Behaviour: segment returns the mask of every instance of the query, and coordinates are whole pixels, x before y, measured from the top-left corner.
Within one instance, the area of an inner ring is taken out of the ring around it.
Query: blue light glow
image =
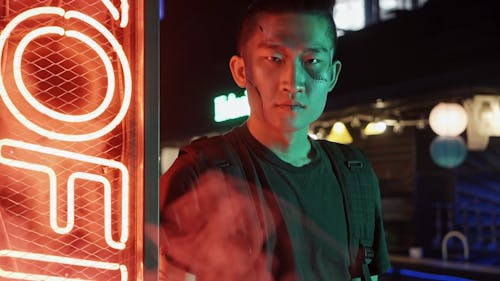
[[[470,279],[452,276],[447,275],[435,274],[428,273],[417,271],[404,269],[400,269],[402,270],[399,270],[399,274],[401,275],[419,278],[422,279],[441,281],[475,281],[471,279]]]
[[[165,15],[165,0],[159,0],[159,13],[160,21],[164,19]]]

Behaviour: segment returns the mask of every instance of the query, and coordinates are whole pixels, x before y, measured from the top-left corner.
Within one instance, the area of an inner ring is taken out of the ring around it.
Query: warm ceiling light
[[[457,103],[440,103],[431,110],[429,117],[429,124],[431,128],[437,135],[444,136],[448,136],[452,137],[460,135],[466,129],[468,120],[467,114],[463,106]]]
[[[402,126],[399,122],[395,122],[397,123],[394,123],[393,128],[393,132],[397,134],[401,134],[403,132],[404,128],[404,126]]]
[[[359,128],[361,126],[361,122],[358,117],[353,117],[350,123],[350,126],[353,128]]]
[[[344,123],[343,123],[339,121],[334,123],[331,130],[326,139],[329,141],[339,143],[345,144],[349,144],[353,142],[353,139],[346,127]]]
[[[383,101],[383,99],[378,98],[375,103],[375,107],[379,109],[384,108],[387,106],[386,102]]]
[[[309,130],[308,135],[311,139],[317,140],[318,138],[318,137],[314,132],[310,131]]]
[[[369,122],[363,131],[364,135],[377,135],[381,134],[385,132],[387,126],[385,122],[381,121],[376,121],[378,122]]]

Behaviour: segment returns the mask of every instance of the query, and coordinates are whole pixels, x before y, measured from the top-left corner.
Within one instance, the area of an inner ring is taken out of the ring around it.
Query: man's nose
[[[300,93],[305,91],[305,70],[303,65],[300,60],[295,60],[285,65],[281,79],[281,88],[283,92],[293,95]]]

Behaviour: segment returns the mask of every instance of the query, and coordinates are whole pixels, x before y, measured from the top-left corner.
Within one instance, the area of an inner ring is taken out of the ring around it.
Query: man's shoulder
[[[192,160],[197,163],[212,165],[217,165],[220,159],[225,159],[229,156],[234,157],[236,147],[235,142],[237,133],[233,130],[223,134],[208,136],[202,136],[192,141],[188,144],[180,148],[179,157],[184,157],[188,156]]]
[[[190,143],[180,148],[178,156],[170,167],[160,178],[160,186],[162,191],[169,194],[170,200],[174,199],[183,194],[198,180],[198,178],[208,170],[218,170],[228,174],[241,174],[239,165],[240,161],[233,144],[233,130],[222,135],[204,136],[191,141]]]
[[[348,170],[359,174],[370,175],[370,178],[376,177],[375,173],[368,157],[361,148],[351,145],[336,143],[324,140],[317,140],[317,141],[326,153],[329,158],[331,163],[335,166],[341,171]]]
[[[223,168],[230,172],[236,166],[241,165],[241,151],[243,146],[241,128],[237,127],[225,133],[216,135],[199,137],[188,144],[180,148],[176,162],[180,162],[185,166],[190,166],[191,170],[199,174],[208,169],[219,169]],[[227,168],[232,166],[233,168]]]
[[[329,153],[331,153],[336,156],[336,158],[344,159],[357,158],[361,161],[365,161],[368,159],[362,149],[353,145],[347,144],[343,144],[329,141],[325,140],[314,140],[314,142],[317,142],[323,149]]]

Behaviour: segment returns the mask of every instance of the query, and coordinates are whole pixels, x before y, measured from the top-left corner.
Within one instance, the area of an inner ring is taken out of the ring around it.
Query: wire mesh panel
[[[143,93],[141,56],[143,37],[141,18],[142,1],[123,0],[34,0],[30,1],[0,0],[0,265],[0,280],[140,280],[138,267],[143,256],[138,245],[142,243],[142,205],[143,117]]]

